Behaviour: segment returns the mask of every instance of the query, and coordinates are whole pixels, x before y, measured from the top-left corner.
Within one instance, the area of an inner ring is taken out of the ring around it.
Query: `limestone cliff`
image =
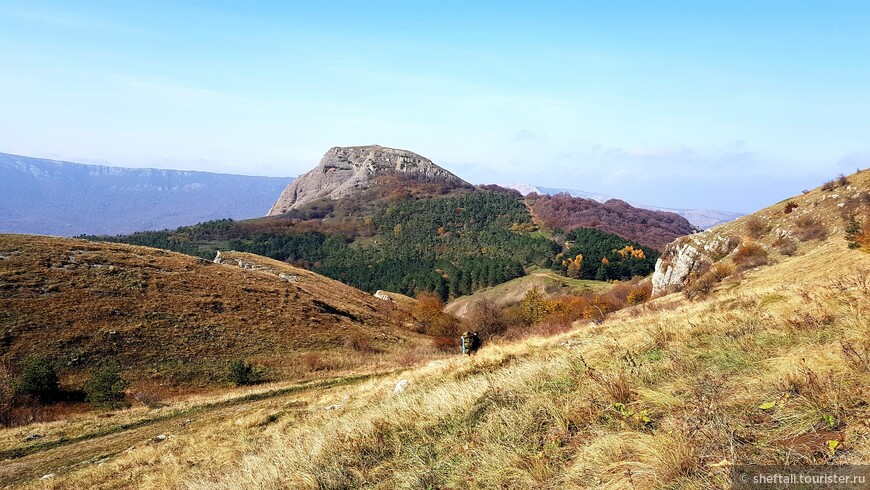
[[[707,231],[699,234],[682,237],[668,244],[656,264],[652,279],[653,294],[657,295],[682,288],[689,279],[690,275],[715,262],[730,253],[736,245],[734,241],[713,231]]]
[[[338,199],[369,186],[374,178],[380,175],[399,174],[419,179],[440,181],[457,186],[470,186],[466,182],[426,158],[406,150],[388,148],[374,145],[354,147],[334,147],[327,151],[316,168],[304,174],[287,186],[267,215],[278,215],[300,207],[307,203],[321,198]]]

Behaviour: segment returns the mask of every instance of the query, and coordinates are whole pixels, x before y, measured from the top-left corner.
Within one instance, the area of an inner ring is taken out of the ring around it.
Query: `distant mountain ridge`
[[[90,165],[0,153],[0,232],[15,233],[30,233],[69,236],[81,234],[116,234],[176,227],[209,220],[226,218],[241,219],[261,216],[292,178],[260,177],[192,171],[128,168],[98,165]]]
[[[745,214],[728,211],[701,209],[676,209],[650,205],[626,200],[622,200],[635,207],[650,210],[672,212],[685,218],[693,225],[701,229],[705,229],[734,220]],[[566,193],[574,197],[580,197],[594,200],[603,203],[609,200],[619,198],[605,194],[572,189],[565,189],[542,187],[529,184],[498,184],[504,187],[516,190],[525,196],[533,192],[543,195],[554,195],[560,193]]]

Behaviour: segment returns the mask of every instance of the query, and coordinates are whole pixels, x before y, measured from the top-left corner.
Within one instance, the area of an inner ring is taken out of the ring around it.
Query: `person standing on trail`
[[[471,355],[475,353],[481,346],[482,342],[477,332],[471,332],[465,331],[461,337],[461,353],[464,355]]]

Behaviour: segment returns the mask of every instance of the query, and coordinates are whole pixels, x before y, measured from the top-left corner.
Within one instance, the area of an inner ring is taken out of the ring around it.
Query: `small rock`
[[[161,442],[166,440],[169,437],[165,434],[161,434],[156,436],[153,438],[153,441],[157,442]]]
[[[394,389],[393,393],[396,394],[400,393],[406,389],[408,382],[406,379],[401,379],[403,380],[398,381]]]
[[[43,436],[39,434],[29,434],[25,439],[25,441],[30,441],[42,438]]]
[[[288,281],[289,282],[299,282],[300,278],[298,275],[293,275],[285,273],[281,273],[280,272],[279,277]]]
[[[39,479],[42,480],[47,480],[55,477],[57,475],[54,473],[51,473],[44,475]]]

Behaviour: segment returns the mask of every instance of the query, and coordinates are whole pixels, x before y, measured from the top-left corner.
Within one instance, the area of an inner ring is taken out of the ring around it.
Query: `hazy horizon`
[[[870,47],[870,6],[862,2],[811,3],[807,2],[558,2],[470,4],[462,2],[355,2],[232,3],[10,2],[0,4],[0,57],[7,69],[0,77],[0,100],[5,116],[0,123],[0,152],[75,162],[255,175],[296,177],[312,168],[329,147],[375,144],[415,151],[472,183],[519,183],[592,191],[664,207],[752,211],[870,163],[870,65],[861,61]]]

